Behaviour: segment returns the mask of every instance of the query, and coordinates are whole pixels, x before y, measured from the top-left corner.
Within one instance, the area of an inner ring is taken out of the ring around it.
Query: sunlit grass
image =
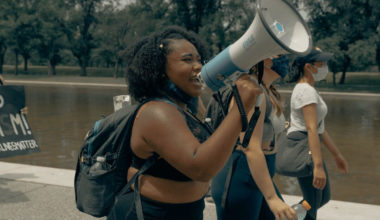
[[[87,70],[87,76],[94,77],[113,77],[114,72],[114,68],[92,67],[88,67]],[[57,66],[56,68],[56,72],[57,76],[78,76],[81,74],[81,70],[79,66]],[[47,66],[33,66],[29,65],[28,67],[28,71],[27,75],[33,75],[47,76],[48,74],[48,70]],[[3,70],[4,74],[10,75],[14,75],[15,73],[15,66],[8,65],[4,65]],[[20,65],[18,69],[18,74],[21,75],[25,75],[27,74],[24,74],[24,70],[22,65]],[[122,70],[119,70],[118,75],[118,77],[122,77]]]
[[[107,68],[87,67],[87,77],[81,77],[81,68],[74,66],[57,66],[56,69],[57,75],[53,76],[47,76],[47,66],[29,66],[28,74],[23,74],[23,68],[20,64],[19,70],[19,74],[15,76],[15,66],[5,65],[3,66],[5,79],[17,79],[50,81],[67,82],[81,82],[104,83],[110,83],[125,84],[124,76],[123,72],[125,68],[120,68],[117,79],[113,78],[114,68]],[[336,85],[333,84],[333,76],[330,72],[325,81],[317,82],[315,86],[321,91],[359,92],[369,92],[380,93],[380,72],[347,72],[344,84],[339,84],[341,73],[336,74]],[[294,87],[294,83],[291,84],[287,83],[279,84],[279,89],[291,89]]]

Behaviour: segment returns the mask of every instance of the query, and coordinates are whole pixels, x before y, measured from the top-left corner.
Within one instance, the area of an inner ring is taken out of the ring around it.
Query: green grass
[[[87,69],[87,76],[94,77],[113,77],[114,72],[114,68],[89,67]],[[56,76],[78,76],[82,73],[80,67],[74,66],[57,66],[56,69]],[[47,66],[33,66],[29,65],[28,67],[28,71],[27,75],[31,75],[47,76],[48,72],[48,70]],[[4,65],[3,70],[4,74],[9,75],[14,75],[15,73],[15,66],[8,65]],[[25,75],[27,74],[24,74],[23,66],[19,65],[19,72],[18,70],[19,75]],[[122,77],[122,73],[118,73],[118,77]]]
[[[23,74],[23,67],[19,66],[19,75],[14,75],[14,66],[4,65],[4,78],[9,79],[36,80],[49,81],[72,82],[81,82],[104,83],[110,83],[125,84],[123,73],[122,75],[123,69],[121,69],[117,79],[113,78],[113,68],[102,68],[88,67],[87,70],[88,77],[80,77],[81,71],[79,67],[67,66],[57,66],[56,69],[57,75],[53,76],[47,76],[47,66],[29,66],[28,74]],[[336,80],[337,84],[333,86],[332,74],[329,74],[326,80],[315,83],[319,91],[355,92],[359,92],[380,93],[380,72],[347,72],[346,77],[345,84],[338,84],[341,76],[340,73],[336,75]],[[280,89],[293,89],[294,84],[283,83],[285,84],[280,84]]]

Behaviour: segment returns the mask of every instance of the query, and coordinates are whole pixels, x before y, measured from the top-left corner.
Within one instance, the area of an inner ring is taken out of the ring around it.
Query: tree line
[[[18,68],[20,63],[25,64],[22,73],[28,74],[28,64],[39,65],[48,65],[48,75],[56,75],[55,66],[60,65],[80,65],[82,77],[87,75],[86,68],[90,66],[114,68],[114,77],[123,64],[119,53],[139,38],[169,25],[179,25],[200,34],[208,44],[211,54],[215,55],[235,41],[245,32],[255,16],[255,0],[131,0],[126,4],[122,4],[121,0],[2,0],[0,4],[0,75],[4,64],[10,64],[15,65],[15,74],[22,72]],[[330,64],[331,69],[334,73],[343,72],[340,83],[344,83],[345,73],[350,70],[359,71],[367,70],[372,66],[380,67],[380,4],[375,0],[292,0],[295,7],[303,12],[310,27],[315,44],[324,50],[334,53],[334,58]]]

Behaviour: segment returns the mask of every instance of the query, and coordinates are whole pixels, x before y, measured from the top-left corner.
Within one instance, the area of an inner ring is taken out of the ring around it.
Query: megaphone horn
[[[286,0],[257,0],[255,17],[248,29],[238,40],[224,50],[203,66],[200,75],[201,79],[213,90],[215,91],[226,85],[223,81],[236,72],[247,72],[252,66],[265,59],[277,55],[290,53],[300,55],[305,55],[310,52],[312,45],[312,40],[310,32],[304,20],[291,3]]]

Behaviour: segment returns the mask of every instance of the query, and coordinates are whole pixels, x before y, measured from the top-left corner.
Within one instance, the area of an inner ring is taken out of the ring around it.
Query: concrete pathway
[[[26,219],[31,220],[76,220],[99,219],[80,212],[76,209],[73,188],[74,170],[61,169],[3,162],[0,162],[0,220],[22,220]],[[338,201],[332,200],[327,205],[320,209],[318,220],[380,220],[380,206],[374,205]],[[216,220],[215,211],[215,207],[213,203],[206,202],[206,208],[204,212],[204,220]],[[295,196],[284,195],[285,201],[289,204],[293,204],[299,201],[301,197]]]

